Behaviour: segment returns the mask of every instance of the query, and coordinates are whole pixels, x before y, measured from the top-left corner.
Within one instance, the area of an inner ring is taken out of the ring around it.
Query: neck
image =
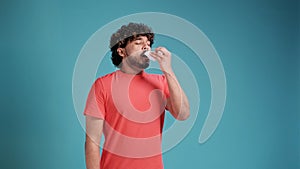
[[[120,66],[120,71],[124,72],[122,73],[133,74],[138,74],[142,72],[143,70],[144,69],[139,69],[132,67],[125,65],[127,64],[122,64],[121,68]]]

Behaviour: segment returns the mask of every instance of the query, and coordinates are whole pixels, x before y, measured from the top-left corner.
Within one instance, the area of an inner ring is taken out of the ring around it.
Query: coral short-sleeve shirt
[[[161,146],[161,139],[164,121],[164,117],[167,100],[169,96],[168,86],[164,76],[156,74],[149,74],[143,71],[137,75],[126,74],[119,70],[99,78],[93,84],[88,96],[84,113],[86,115],[102,119],[104,120],[103,132],[105,139],[100,164],[101,169],[163,169]]]

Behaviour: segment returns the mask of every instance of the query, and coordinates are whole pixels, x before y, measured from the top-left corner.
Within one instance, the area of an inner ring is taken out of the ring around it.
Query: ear
[[[126,55],[125,49],[123,48],[118,48],[117,51],[120,56],[124,58]]]

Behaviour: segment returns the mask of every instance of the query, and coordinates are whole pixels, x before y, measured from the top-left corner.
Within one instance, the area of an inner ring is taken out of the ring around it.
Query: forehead
[[[132,40],[148,40],[147,36],[141,35],[138,36]]]

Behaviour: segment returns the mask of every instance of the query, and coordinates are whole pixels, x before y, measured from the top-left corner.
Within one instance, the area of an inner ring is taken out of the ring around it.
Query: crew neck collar
[[[116,72],[121,75],[126,76],[142,76],[146,73],[145,72],[143,69],[140,73],[137,74],[134,74],[126,73],[120,70],[117,70]]]

